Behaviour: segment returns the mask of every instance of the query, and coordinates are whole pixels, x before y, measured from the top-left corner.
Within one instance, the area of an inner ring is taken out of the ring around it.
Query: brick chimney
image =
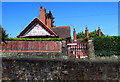
[[[101,36],[101,30],[99,26],[98,29],[98,36]]]
[[[89,37],[89,34],[87,26],[85,31],[86,37]]]
[[[52,22],[52,19],[51,18],[47,18],[46,21],[48,27],[51,28],[52,24],[51,26]]]
[[[73,38],[75,42],[77,40],[76,35],[76,31],[74,27],[73,36],[75,38]]]
[[[46,23],[46,9],[44,7],[43,9],[41,5],[40,10],[40,19],[45,25]]]

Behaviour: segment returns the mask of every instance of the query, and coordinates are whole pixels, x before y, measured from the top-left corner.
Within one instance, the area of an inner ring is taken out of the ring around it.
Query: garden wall
[[[67,61],[59,60],[61,61],[55,60],[28,60],[18,59],[20,60],[14,59],[3,59],[2,66],[3,72],[2,76],[3,80],[40,80],[38,81],[43,80],[75,80],[95,80],[93,81],[98,82],[97,80],[99,80],[99,82],[115,82],[119,82],[120,78],[120,62],[108,62],[104,61],[104,62],[82,61]]]
[[[62,41],[5,41],[5,43],[3,43],[0,47],[3,51],[7,51],[18,52],[59,52],[57,53],[61,52],[62,46]]]

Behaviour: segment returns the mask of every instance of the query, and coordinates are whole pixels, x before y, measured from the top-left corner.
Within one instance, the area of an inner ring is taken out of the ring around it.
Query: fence
[[[3,43],[0,47],[2,50],[2,52],[61,52],[61,45],[62,47],[61,41],[6,41],[6,43]]]

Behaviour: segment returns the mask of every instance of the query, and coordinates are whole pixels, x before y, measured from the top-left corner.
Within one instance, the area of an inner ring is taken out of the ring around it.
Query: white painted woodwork
[[[25,36],[50,36],[51,34],[44,28],[40,25],[38,24],[36,24],[32,26],[24,35]]]

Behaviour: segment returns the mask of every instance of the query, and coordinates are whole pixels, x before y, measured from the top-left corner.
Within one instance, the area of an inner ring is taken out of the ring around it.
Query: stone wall
[[[120,62],[101,62],[83,61],[76,61],[58,60],[34,60],[16,59],[3,59],[2,66],[3,72],[2,76],[3,80],[44,80],[42,81],[47,80],[101,80],[99,81],[103,82],[103,80],[120,80]]]

